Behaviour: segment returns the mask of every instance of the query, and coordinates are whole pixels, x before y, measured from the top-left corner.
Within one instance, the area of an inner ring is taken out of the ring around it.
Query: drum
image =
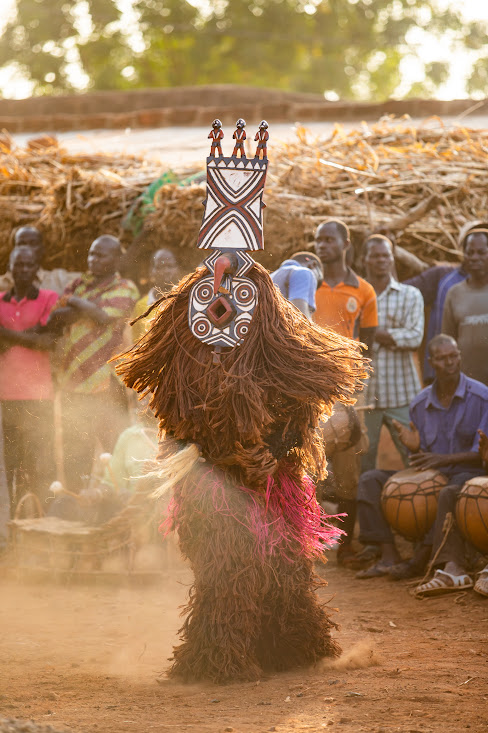
[[[459,494],[456,507],[456,522],[463,536],[482,553],[488,553],[488,477],[484,476],[475,477],[466,482]]]
[[[441,488],[446,485],[447,480],[444,475],[435,470],[418,471],[413,469],[407,469],[395,473],[387,482],[384,487],[381,498],[381,503],[383,514],[392,528],[408,540],[415,541],[419,540],[425,535],[432,525],[436,516],[438,497]]]
[[[356,412],[353,406],[337,402],[334,406],[332,414],[325,421],[321,422],[320,427],[325,444],[327,457],[330,458],[337,452],[341,452],[355,445],[359,440],[361,436],[361,426]]]

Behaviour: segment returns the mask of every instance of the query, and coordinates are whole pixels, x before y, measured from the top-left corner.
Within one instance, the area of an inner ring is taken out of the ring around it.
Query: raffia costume
[[[268,160],[210,156],[207,160],[207,196],[198,246],[211,251],[204,264],[153,305],[154,324],[126,356],[119,370],[127,385],[142,394],[152,393],[152,407],[166,436],[160,447],[165,460],[164,484],[174,490],[169,523],[177,530],[182,554],[189,559],[195,576],[170,674],[191,681],[206,679],[218,682],[256,679],[266,672],[307,665],[340,651],[330,632],[335,625],[314,592],[322,582],[314,574],[313,563],[339,531],[328,524],[316,500],[314,483],[309,476],[322,477],[325,467],[324,446],[315,432],[320,418],[337,399],[348,402],[365,370],[357,344],[308,322],[275,288],[266,270],[252,259],[248,252],[262,248],[262,197]]]

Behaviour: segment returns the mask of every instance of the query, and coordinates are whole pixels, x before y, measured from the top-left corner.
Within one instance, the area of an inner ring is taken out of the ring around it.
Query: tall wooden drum
[[[446,477],[436,470],[429,470],[419,471],[412,469],[405,469],[394,474],[387,482],[384,487],[381,498],[382,511],[386,519],[392,528],[408,540],[415,541],[419,540],[425,535],[432,525],[435,519],[437,509],[438,495],[442,487],[446,485],[447,481]]]
[[[456,508],[456,522],[463,536],[477,548],[482,553],[488,553],[488,477],[484,476],[471,478],[463,487],[458,497]]]
[[[356,444],[361,437],[361,426],[356,412],[353,406],[337,402],[334,406],[332,413],[328,419],[321,423],[320,427],[325,445],[326,456],[329,458],[337,452],[344,451]]]

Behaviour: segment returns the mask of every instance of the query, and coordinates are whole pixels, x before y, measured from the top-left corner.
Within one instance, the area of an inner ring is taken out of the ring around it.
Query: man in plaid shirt
[[[424,305],[422,295],[417,288],[397,282],[393,277],[394,261],[391,242],[386,236],[373,235],[364,243],[364,259],[368,280],[373,286],[377,295],[378,323],[371,357],[374,371],[366,386],[366,405],[373,405],[364,415],[370,443],[368,451],[362,458],[362,471],[375,469],[381,426],[386,425],[405,463],[407,459],[406,450],[391,422],[396,420],[405,425],[409,425],[409,404],[422,388],[413,355],[422,342],[424,327]]]

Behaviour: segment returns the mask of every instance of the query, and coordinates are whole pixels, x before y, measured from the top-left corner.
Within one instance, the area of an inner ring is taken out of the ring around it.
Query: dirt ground
[[[177,562],[166,577],[148,587],[85,584],[25,583],[5,574],[0,579],[0,718],[34,719],[36,723],[76,733],[115,733],[157,731],[231,731],[246,733],[313,731],[426,733],[488,730],[488,690],[486,679],[488,600],[471,592],[422,601],[410,596],[408,584],[378,579],[357,582],[353,572],[337,567],[333,551],[328,564],[318,570],[330,583],[320,594],[330,600],[342,629],[336,634],[345,652],[340,660],[246,684],[184,686],[160,677],[167,665],[180,621],[179,608],[184,602],[191,574]]]

